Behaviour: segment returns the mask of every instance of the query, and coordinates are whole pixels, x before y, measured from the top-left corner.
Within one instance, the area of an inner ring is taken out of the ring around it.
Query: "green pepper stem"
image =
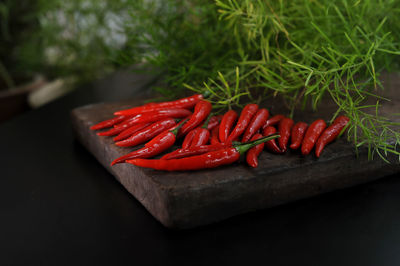
[[[180,124],[173,129],[169,131],[172,133],[176,136],[177,136],[179,130],[189,119],[190,118],[186,118],[186,119],[180,122]]]
[[[208,98],[211,94],[211,92],[207,90],[206,91],[202,93],[203,98]]]
[[[279,138],[280,136],[279,134],[275,134],[273,135],[272,135],[265,137],[252,141],[246,143],[235,145],[235,144],[233,145],[240,154],[243,154],[253,147],[258,145],[260,144],[276,138]]]
[[[213,113],[209,114],[209,115],[205,121],[201,128],[207,129],[208,127],[209,122],[211,117],[214,116],[214,113]]]

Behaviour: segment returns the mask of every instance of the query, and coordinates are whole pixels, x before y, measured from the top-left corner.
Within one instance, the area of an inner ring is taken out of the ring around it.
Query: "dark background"
[[[250,265],[254,264],[275,265],[400,265],[400,175],[391,176],[372,183],[334,192],[286,205],[235,217],[220,223],[185,231],[172,231],[159,224],[74,138],[69,119],[70,111],[75,107],[102,101],[112,102],[136,97],[154,82],[153,78],[120,72],[98,82],[87,85],[57,101],[0,125],[0,265]]]

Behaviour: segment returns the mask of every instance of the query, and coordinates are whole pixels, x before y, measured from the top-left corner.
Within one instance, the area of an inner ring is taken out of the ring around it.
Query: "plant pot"
[[[0,123],[8,119],[24,112],[31,109],[28,103],[28,95],[32,92],[46,84],[47,82],[43,77],[35,78],[35,79],[28,83],[18,87],[3,91],[0,91]]]

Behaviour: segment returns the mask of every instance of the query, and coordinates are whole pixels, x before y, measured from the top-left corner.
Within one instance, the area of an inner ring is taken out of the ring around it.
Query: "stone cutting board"
[[[100,103],[74,109],[71,114],[74,130],[78,139],[117,180],[134,196],[141,202],[150,213],[166,227],[178,229],[189,228],[216,222],[233,216],[251,211],[263,209],[323,193],[356,185],[374,180],[400,171],[400,165],[396,163],[390,165],[377,158],[368,162],[366,149],[361,149],[357,159],[353,147],[343,138],[328,146],[318,160],[312,155],[303,158],[298,152],[291,151],[284,155],[275,155],[264,151],[259,158],[259,167],[255,169],[250,168],[244,162],[215,169],[190,172],[166,172],[140,168],[132,165],[122,164],[111,167],[110,163],[114,159],[129,152],[130,148],[121,148],[114,145],[111,137],[100,137],[88,128],[98,122],[109,118],[113,111],[141,104],[143,98],[120,103]],[[382,116],[400,112],[400,97],[395,93],[400,84],[400,75],[384,75],[383,81],[386,88],[385,95],[391,97],[392,101],[383,103]],[[329,119],[336,107],[327,103],[322,105],[318,112],[300,111],[296,112],[295,122],[300,120],[311,122],[318,117]],[[286,112],[278,99],[265,104],[272,113]]]

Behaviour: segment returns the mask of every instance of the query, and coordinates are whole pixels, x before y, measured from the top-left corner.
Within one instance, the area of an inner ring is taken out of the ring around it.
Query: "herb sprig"
[[[347,135],[357,148],[366,145],[371,159],[375,154],[386,160],[388,153],[399,155],[400,134],[396,128],[399,124],[379,115],[379,102],[389,100],[379,96],[378,91],[383,87],[378,78],[382,70],[390,71],[398,69],[400,50],[400,5],[397,0],[375,1],[344,0],[338,1],[321,0],[265,1],[252,0],[178,1],[154,1],[138,1],[133,17],[138,18],[137,14],[142,14],[139,22],[134,23],[132,29],[137,29],[137,25],[142,25],[144,34],[137,37],[131,43],[142,47],[151,48],[152,52],[141,58],[164,69],[171,88],[160,91],[172,96],[182,92],[183,85],[197,91],[209,90],[213,93],[215,104],[229,108],[240,103],[240,97],[245,95],[251,99],[260,96],[264,98],[273,95],[281,95],[287,104],[292,116],[296,107],[310,103],[315,111],[324,97],[330,97],[336,104],[338,108],[332,119],[342,111],[352,120]]]

